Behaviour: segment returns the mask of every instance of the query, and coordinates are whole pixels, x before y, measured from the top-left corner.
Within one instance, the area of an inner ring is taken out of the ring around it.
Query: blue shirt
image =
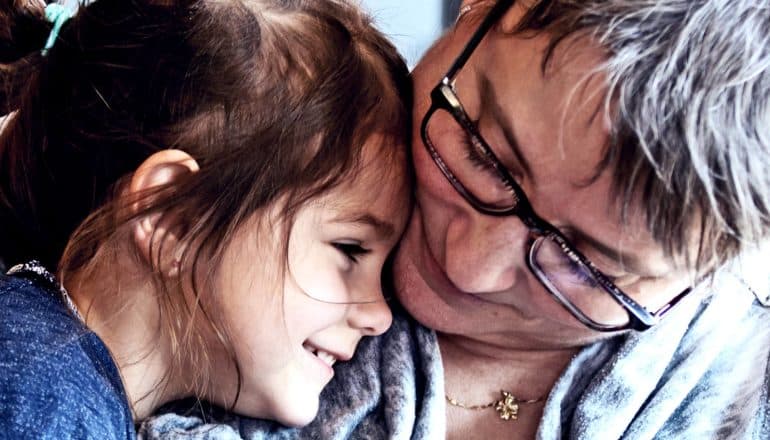
[[[67,306],[58,285],[50,274],[37,264],[27,264],[24,269],[10,276],[0,275],[0,439],[134,439],[135,433],[131,412],[118,370],[105,345],[96,334],[86,328]]]

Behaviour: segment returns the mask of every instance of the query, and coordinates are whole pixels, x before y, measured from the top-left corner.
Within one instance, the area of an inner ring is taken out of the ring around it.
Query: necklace
[[[59,290],[59,293],[65,304],[69,310],[81,323],[86,323],[73,301],[64,287],[56,280],[55,276],[48,271],[38,260],[31,260],[33,261],[17,265],[8,270],[7,275],[18,274],[31,273],[43,279],[51,286]]]
[[[70,311],[81,323],[86,323],[83,317],[80,313],[73,301],[64,287],[60,285],[60,292],[67,306]]]
[[[520,400],[507,391],[501,390],[502,399],[493,401],[486,404],[478,405],[470,405],[460,402],[446,394],[445,398],[450,405],[474,411],[483,410],[490,408],[494,408],[499,415],[500,419],[508,421],[518,419],[519,404],[533,404],[542,401],[544,397],[528,400]]]

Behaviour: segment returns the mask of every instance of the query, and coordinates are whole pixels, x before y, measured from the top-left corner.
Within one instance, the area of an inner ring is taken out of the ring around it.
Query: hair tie
[[[46,4],[45,11],[46,20],[53,24],[51,31],[42,52],[44,57],[53,46],[64,23],[77,14],[78,3],[72,2],[68,5],[64,5],[57,3]]]

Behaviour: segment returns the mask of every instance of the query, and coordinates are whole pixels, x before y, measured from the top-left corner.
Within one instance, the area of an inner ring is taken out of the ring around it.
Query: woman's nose
[[[449,223],[445,243],[444,266],[447,277],[460,290],[470,293],[499,292],[512,288],[523,274],[527,273],[525,258],[529,234],[529,229],[516,217],[492,217],[474,213],[469,216]]]

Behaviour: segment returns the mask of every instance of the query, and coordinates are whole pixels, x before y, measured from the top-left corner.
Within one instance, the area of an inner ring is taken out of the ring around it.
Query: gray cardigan
[[[769,365],[770,353],[770,282],[763,255],[744,256],[718,272],[711,283],[698,287],[713,292],[701,304],[694,300],[683,304],[663,322],[645,333],[632,333],[586,347],[571,362],[549,395],[537,435],[538,439],[770,439]],[[288,429],[274,423],[242,418],[229,414],[218,414],[213,420],[167,414],[146,421],[140,433],[142,438],[249,439],[441,439],[445,437],[445,413],[443,371],[435,334],[397,310],[392,328],[384,336],[363,341],[353,361],[335,366],[336,377],[323,393],[317,420],[303,429]]]

